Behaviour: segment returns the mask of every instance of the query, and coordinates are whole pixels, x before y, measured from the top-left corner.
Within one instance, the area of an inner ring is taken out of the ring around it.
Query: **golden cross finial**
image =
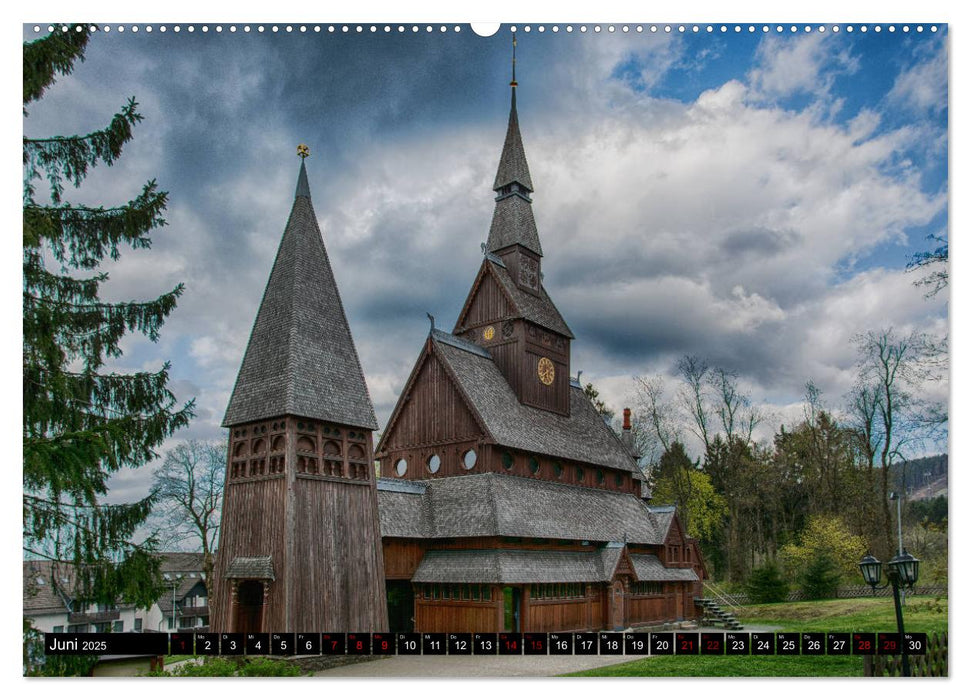
[[[302,143],[297,146],[297,152],[298,156],[302,159],[309,157],[310,153],[309,147],[305,144]]]
[[[515,76],[516,58],[516,45],[517,47],[516,35],[517,34],[513,33],[512,40],[513,45],[512,66],[512,79],[509,86],[516,87],[518,84]]]

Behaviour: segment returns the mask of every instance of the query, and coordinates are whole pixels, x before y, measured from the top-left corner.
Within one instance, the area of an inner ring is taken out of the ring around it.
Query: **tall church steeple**
[[[508,267],[520,287],[536,295],[540,289],[542,248],[533,214],[531,197],[533,187],[520,131],[516,100],[518,84],[515,77],[515,36],[513,42],[513,76],[510,83],[511,93],[511,103],[507,131],[493,187],[496,194],[496,203],[487,243],[488,252],[499,255]]]
[[[373,408],[313,206],[306,169],[302,161],[291,210],[223,422],[230,429],[219,543],[210,590],[212,628],[222,632],[385,631],[388,626],[371,434],[377,427]],[[305,160],[310,150],[302,144],[296,152]]]
[[[521,135],[517,110],[517,83],[515,73],[515,44],[514,40],[509,122],[494,184],[496,202],[483,263],[456,323],[454,333],[488,348],[496,364],[521,403],[562,415],[570,415],[570,345],[573,335],[544,288],[541,267],[543,253],[532,209],[533,188]]]

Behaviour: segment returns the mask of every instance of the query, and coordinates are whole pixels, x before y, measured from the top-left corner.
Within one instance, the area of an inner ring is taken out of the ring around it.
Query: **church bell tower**
[[[374,467],[372,434],[378,425],[311,199],[305,163],[310,149],[298,147],[301,163],[294,201],[222,425],[229,429],[229,445],[219,544],[211,589],[211,629],[221,632],[385,631],[388,625]]]

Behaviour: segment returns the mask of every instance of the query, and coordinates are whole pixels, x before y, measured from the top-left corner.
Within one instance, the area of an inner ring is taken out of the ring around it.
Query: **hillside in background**
[[[907,461],[891,466],[892,476],[891,480],[897,487],[906,492],[909,500],[921,500],[933,498],[940,495],[947,495],[948,487],[948,454],[942,454]]]

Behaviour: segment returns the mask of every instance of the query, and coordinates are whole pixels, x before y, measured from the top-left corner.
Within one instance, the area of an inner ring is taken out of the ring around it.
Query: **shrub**
[[[236,658],[214,657],[205,659],[204,663],[185,663],[169,671],[162,671],[149,674],[153,676],[198,677],[260,676],[264,677],[297,676],[301,675],[299,668],[286,661],[262,657],[250,658]]]
[[[789,591],[789,587],[778,566],[775,562],[770,562],[753,570],[745,584],[745,591],[748,595],[750,602],[759,604],[780,602],[785,601]]]

